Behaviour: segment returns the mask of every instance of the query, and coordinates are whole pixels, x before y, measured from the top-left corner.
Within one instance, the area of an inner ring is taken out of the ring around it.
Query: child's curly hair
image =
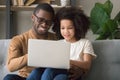
[[[60,28],[60,21],[64,19],[67,19],[72,21],[75,28],[75,36],[76,40],[81,40],[79,39],[84,38],[89,28],[90,22],[88,18],[83,12],[84,11],[79,8],[75,7],[64,7],[62,8],[56,13],[54,21],[54,25],[53,28],[52,28],[54,32],[55,32],[59,39],[63,39],[62,35],[61,37]]]

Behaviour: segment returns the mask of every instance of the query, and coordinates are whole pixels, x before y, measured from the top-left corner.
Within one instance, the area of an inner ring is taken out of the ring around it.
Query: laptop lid
[[[69,62],[70,58],[70,43],[65,42],[60,40],[60,41],[44,40],[33,39],[29,39],[28,44],[28,66],[39,67],[46,67],[55,68],[68,69],[70,66]]]

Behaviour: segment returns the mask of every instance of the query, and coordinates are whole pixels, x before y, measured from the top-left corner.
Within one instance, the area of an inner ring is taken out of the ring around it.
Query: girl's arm
[[[83,57],[83,61],[71,60],[70,61],[70,65],[75,65],[83,69],[88,70],[90,69],[93,57],[92,55],[84,53]]]

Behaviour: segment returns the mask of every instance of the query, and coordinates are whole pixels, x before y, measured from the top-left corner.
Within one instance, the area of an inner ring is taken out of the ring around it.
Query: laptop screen
[[[29,38],[28,45],[28,66],[39,67],[48,67],[55,68],[68,69],[70,66],[69,62],[70,58],[70,43],[65,42],[60,40],[61,41],[46,40],[30,39]]]

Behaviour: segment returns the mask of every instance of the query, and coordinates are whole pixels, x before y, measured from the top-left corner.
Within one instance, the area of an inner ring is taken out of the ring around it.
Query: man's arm
[[[23,54],[22,52],[23,52],[21,47],[22,47],[20,40],[17,38],[13,38],[11,41],[11,42],[9,46],[8,58],[7,62],[7,66],[9,70],[9,71],[13,72],[11,71],[16,71],[22,68],[27,65],[27,54]]]

